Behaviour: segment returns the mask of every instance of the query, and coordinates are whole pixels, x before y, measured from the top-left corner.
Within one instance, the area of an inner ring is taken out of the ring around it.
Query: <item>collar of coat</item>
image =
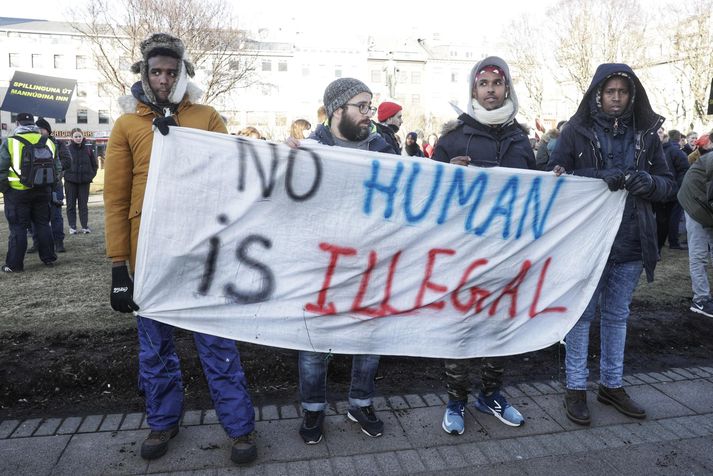
[[[140,102],[138,99],[131,94],[119,97],[118,102],[120,109],[123,113],[137,113]],[[192,103],[198,103],[203,93],[203,91],[194,83],[189,81],[186,90],[182,103],[183,103],[187,100]],[[146,104],[145,106],[152,110],[151,105]]]

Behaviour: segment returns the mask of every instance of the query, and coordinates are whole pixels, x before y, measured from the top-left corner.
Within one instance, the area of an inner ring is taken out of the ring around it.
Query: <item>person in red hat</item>
[[[402,115],[402,107],[394,102],[385,101],[378,106],[377,117],[379,123],[376,123],[377,131],[396,152],[401,155],[401,146],[396,134],[403,122]]]

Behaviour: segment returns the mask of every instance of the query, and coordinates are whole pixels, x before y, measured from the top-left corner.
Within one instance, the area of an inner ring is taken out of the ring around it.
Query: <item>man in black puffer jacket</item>
[[[590,302],[579,320],[566,336],[566,386],[565,405],[567,417],[578,424],[587,425],[592,422],[586,401],[589,330],[597,305],[601,301],[601,346],[600,383],[597,398],[600,402],[613,406],[622,413],[633,418],[646,418],[646,411],[630,398],[622,387],[624,353],[629,307],[642,270],[646,270],[648,281],[652,281],[658,253],[655,218],[652,209],[652,202],[664,202],[675,198],[676,184],[666,162],[657,132],[665,119],[653,111],[644,88],[631,68],[624,64],[602,64],[597,69],[593,79],[577,110],[562,133],[547,165],[558,175],[565,173],[603,179],[614,194],[625,188],[628,193],[621,223],[599,283]]]
[[[467,107],[467,113],[460,113],[458,120],[445,125],[432,158],[437,161],[465,166],[490,167],[498,166],[536,170],[536,162],[528,137],[515,119],[518,109],[518,101],[512,83],[508,66],[501,58],[492,56],[482,60],[471,70],[469,90],[472,97]],[[500,358],[483,359],[481,370],[481,391],[476,399],[475,407],[482,412],[491,414],[505,424],[511,426],[520,426],[525,423],[522,415],[510,405],[500,391],[504,372],[504,360]],[[464,408],[467,402],[469,386],[468,362],[461,360],[446,360],[445,365],[449,402],[442,421],[442,428],[448,433],[461,435],[464,431]]]

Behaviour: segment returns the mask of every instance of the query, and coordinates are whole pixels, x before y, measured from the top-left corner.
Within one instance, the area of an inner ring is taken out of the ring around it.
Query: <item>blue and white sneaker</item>
[[[507,425],[516,427],[524,425],[524,419],[520,412],[507,402],[504,396],[498,390],[492,394],[486,397],[481,391],[475,403],[475,408],[484,413],[491,414]]]
[[[464,433],[464,420],[465,402],[461,401],[450,401],[447,407],[443,418],[442,425],[443,430],[448,433],[454,435],[460,435]]]

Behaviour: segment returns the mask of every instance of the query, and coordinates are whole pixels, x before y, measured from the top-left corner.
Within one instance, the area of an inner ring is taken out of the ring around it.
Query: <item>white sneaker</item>
[[[87,227],[88,228],[82,228],[81,231],[82,234],[87,234],[91,233],[91,229]]]
[[[69,229],[69,233],[70,235],[74,235],[77,234],[77,230],[73,228],[70,227]]]

